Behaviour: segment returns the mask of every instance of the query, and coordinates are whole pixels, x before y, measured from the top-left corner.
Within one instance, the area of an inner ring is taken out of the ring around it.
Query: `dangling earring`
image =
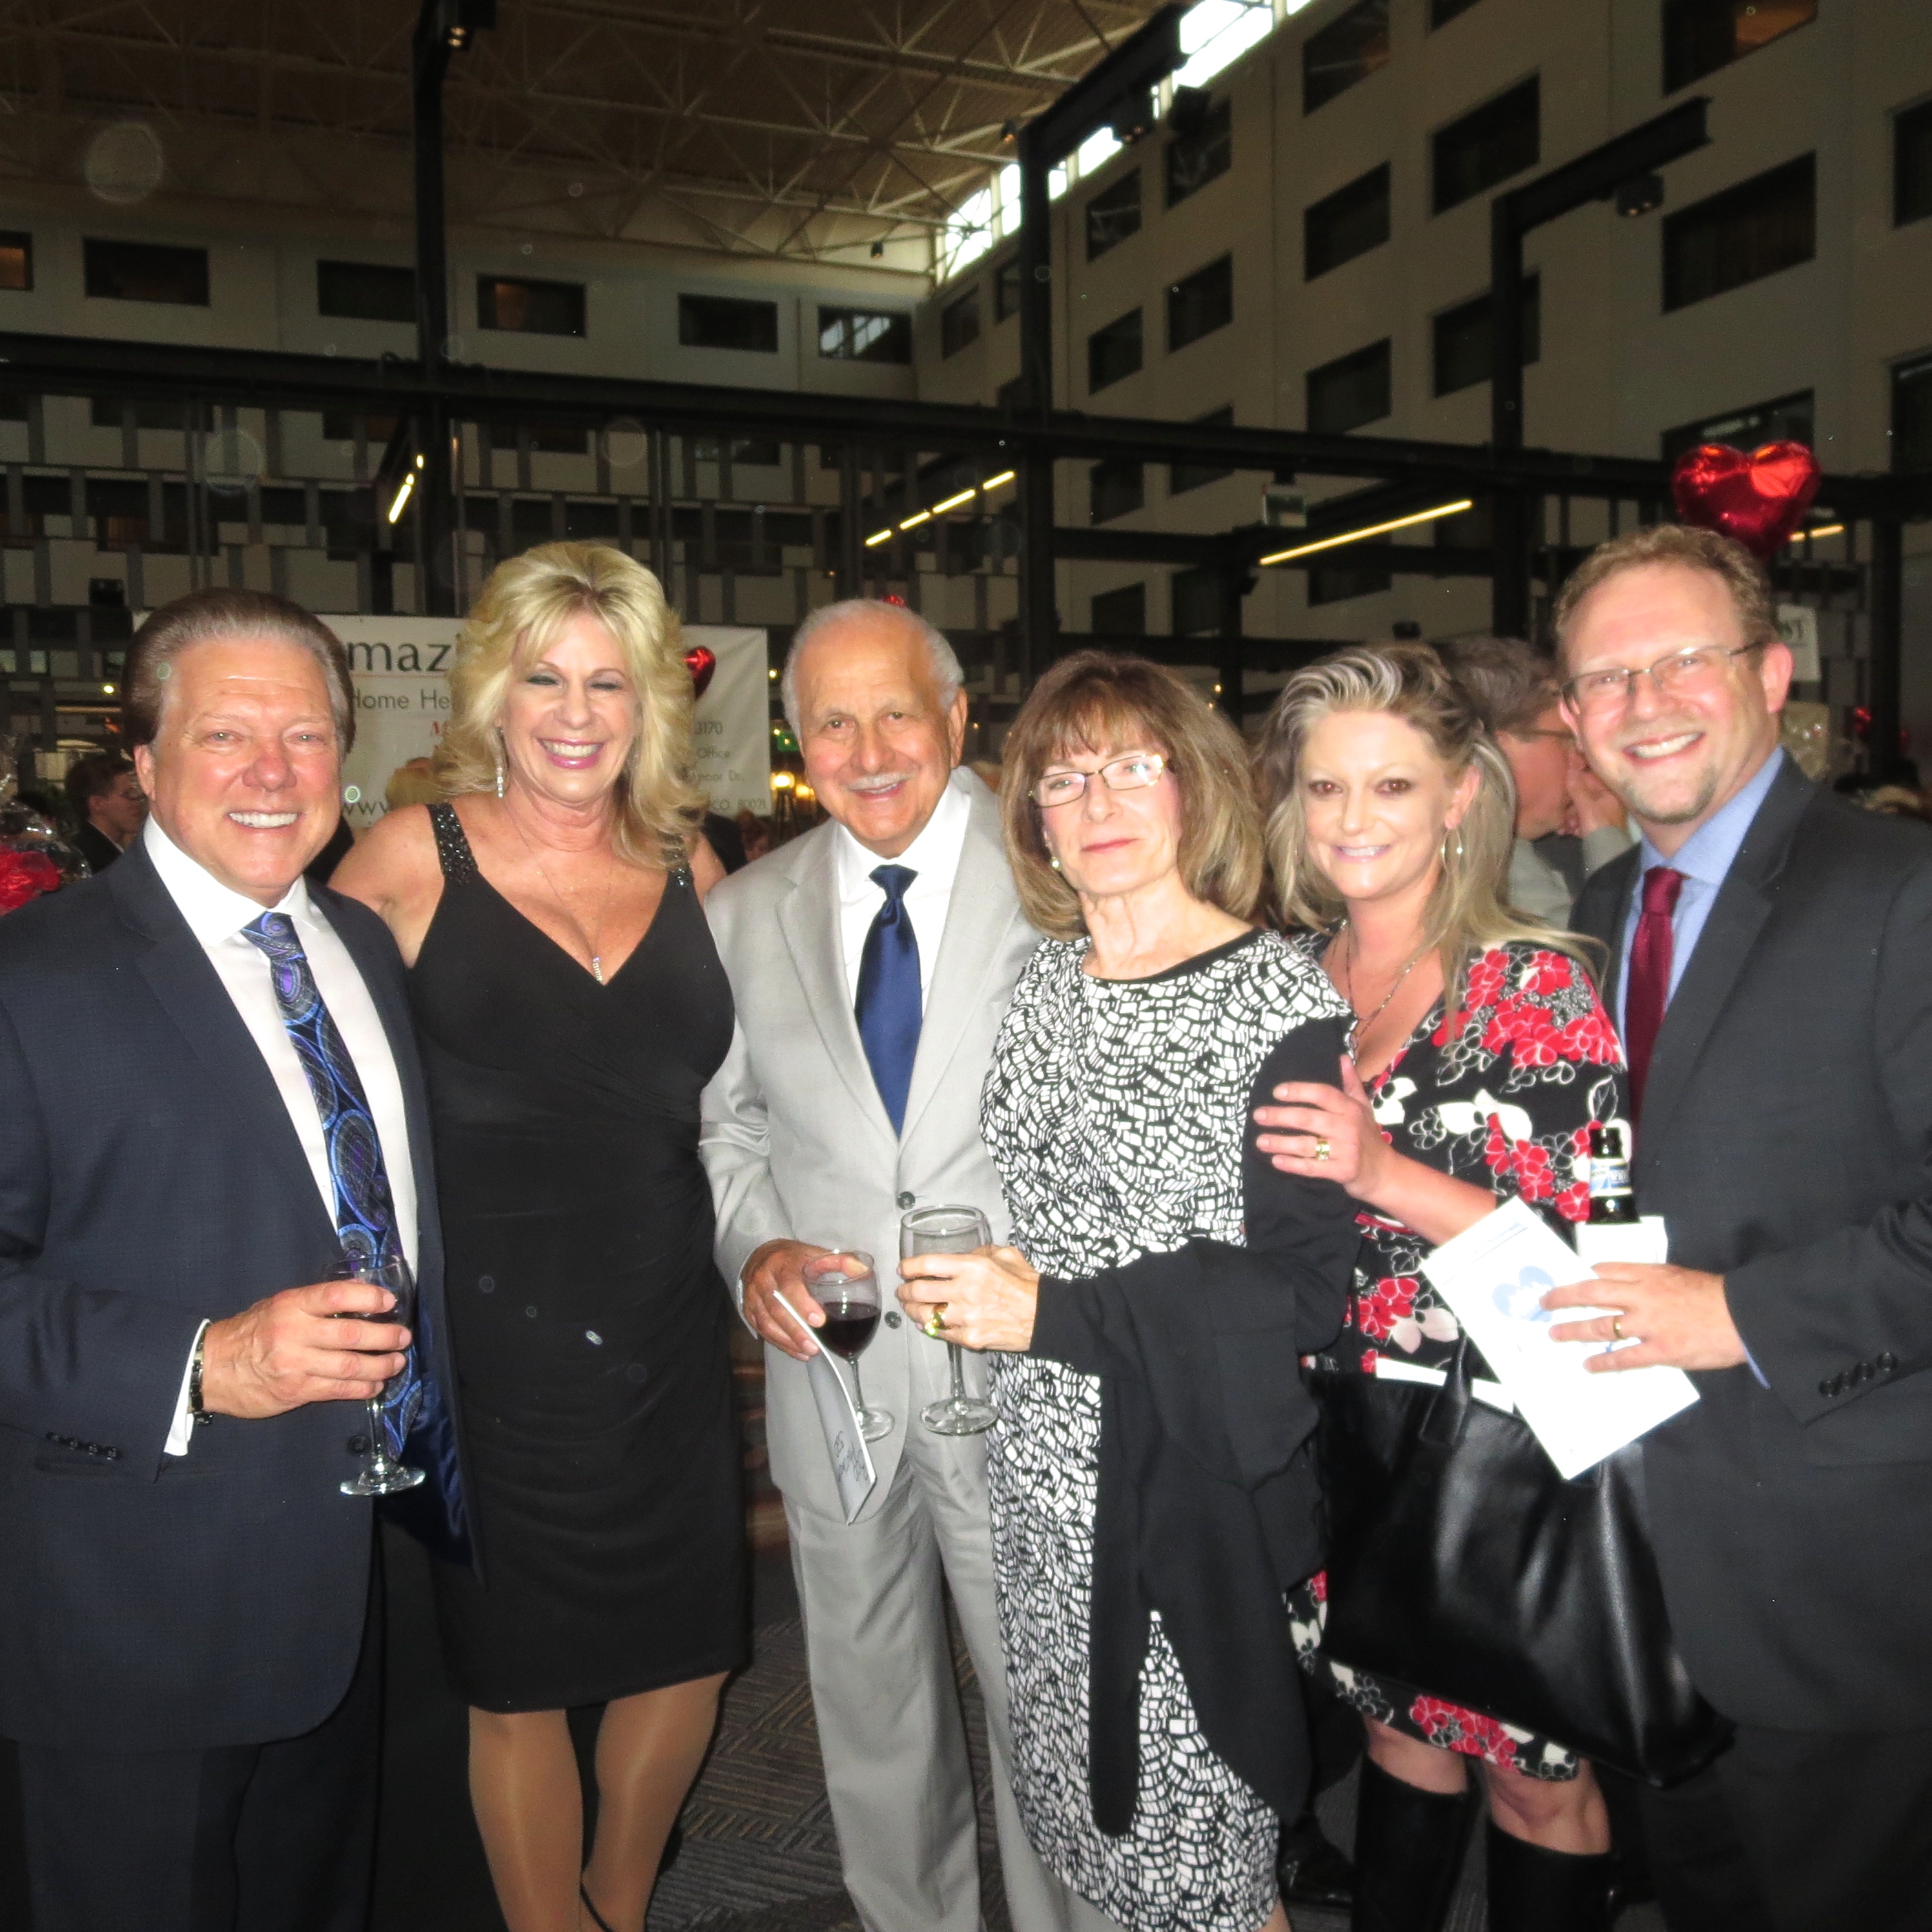
[[[1453,863],[1460,863],[1464,854],[1463,842],[1459,826],[1445,829],[1442,845],[1442,862],[1445,869]],[[1454,842],[1453,855],[1450,848],[1450,842],[1453,835]]]
[[[493,748],[495,765],[495,794],[499,801],[505,796],[506,772],[501,730],[497,734],[496,745]]]

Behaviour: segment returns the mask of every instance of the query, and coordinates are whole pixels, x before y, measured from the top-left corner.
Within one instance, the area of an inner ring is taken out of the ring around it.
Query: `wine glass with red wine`
[[[872,1340],[880,1319],[881,1300],[871,1256],[859,1250],[846,1250],[812,1258],[802,1270],[806,1285],[824,1310],[826,1322],[817,1332],[820,1343],[851,1365],[856,1416],[863,1439],[876,1442],[890,1432],[895,1420],[888,1411],[866,1407],[860,1378],[859,1358]]]

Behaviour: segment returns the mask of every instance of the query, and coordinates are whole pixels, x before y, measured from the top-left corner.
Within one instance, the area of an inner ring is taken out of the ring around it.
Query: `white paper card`
[[[1426,1257],[1422,1269],[1484,1355],[1564,1478],[1571,1478],[1698,1400],[1695,1387],[1680,1370],[1657,1366],[1606,1376],[1588,1373],[1585,1364],[1600,1344],[1553,1342],[1548,1330],[1556,1322],[1588,1318],[1601,1310],[1545,1310],[1540,1298],[1552,1288],[1594,1279],[1590,1268],[1532,1210],[1517,1198],[1498,1209]]]
[[[1668,1260],[1668,1232],[1663,1216],[1646,1216],[1634,1222],[1576,1225],[1574,1229],[1576,1253],[1585,1264],[1592,1268],[1603,1262],[1632,1262],[1662,1264]]]
[[[875,1470],[849,1396],[830,1354],[821,1347],[806,1364],[826,1439],[840,1498],[848,1524],[854,1521],[877,1481]]]

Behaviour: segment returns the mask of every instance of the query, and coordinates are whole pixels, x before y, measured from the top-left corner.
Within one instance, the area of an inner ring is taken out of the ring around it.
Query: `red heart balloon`
[[[714,652],[703,645],[693,645],[687,649],[683,658],[693,679],[694,698],[701,699],[706,692],[716,669],[717,659]]]
[[[1795,532],[1817,493],[1822,472],[1810,448],[1794,440],[1763,445],[1749,454],[1730,446],[1706,444],[1688,451],[1675,464],[1672,478],[1672,497],[1681,521],[1718,532],[1736,540],[1763,561],[1769,562]]]

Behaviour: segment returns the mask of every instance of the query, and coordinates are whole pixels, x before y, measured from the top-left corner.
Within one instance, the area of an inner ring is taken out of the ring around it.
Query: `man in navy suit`
[[[438,1359],[442,1290],[424,1094],[399,961],[382,925],[362,908],[302,878],[338,821],[341,759],[352,737],[353,692],[342,646],[320,622],[282,598],[211,590],[156,611],[134,640],[124,676],[124,724],[152,816],[113,871],[0,920],[0,1734],[18,1742],[36,1932],[354,1932],[368,1914],[376,1716],[370,1503],[341,1492],[366,1460],[369,1400],[407,1366],[408,1409],[386,1411],[385,1426],[429,1478],[406,1498],[426,1538],[453,1554],[464,1540],[448,1366]],[[357,1246],[406,1258],[421,1289],[414,1334],[390,1319],[388,1291],[342,1276]]]

